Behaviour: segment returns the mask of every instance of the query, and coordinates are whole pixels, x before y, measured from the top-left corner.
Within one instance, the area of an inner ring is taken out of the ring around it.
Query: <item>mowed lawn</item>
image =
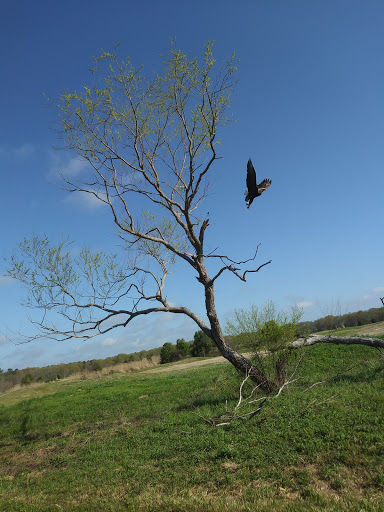
[[[90,381],[49,383],[49,395],[33,397],[34,389],[30,387],[28,399],[17,391],[11,393],[14,404],[6,403],[7,394],[0,401],[0,511],[7,511],[185,511],[373,511],[384,511],[384,358],[376,349],[356,346],[315,345],[307,349],[296,381],[280,396],[270,401],[259,415],[248,421],[238,421],[224,427],[212,427],[201,418],[219,414],[236,403],[241,379],[228,363],[168,373],[142,372],[106,377]],[[325,380],[336,374],[335,378],[306,390],[313,383]]]

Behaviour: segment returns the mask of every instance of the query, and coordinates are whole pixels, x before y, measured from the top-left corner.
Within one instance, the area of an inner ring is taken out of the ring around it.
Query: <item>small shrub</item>
[[[290,348],[290,343],[296,339],[300,334],[298,323],[303,313],[299,308],[293,307],[290,313],[276,311],[275,305],[270,300],[260,309],[253,304],[248,311],[244,309],[235,310],[235,322],[227,321],[227,328],[230,334],[235,337],[239,342],[254,352],[252,363],[264,377],[272,389],[281,387],[286,380],[290,369],[296,361],[298,356],[298,351]]]

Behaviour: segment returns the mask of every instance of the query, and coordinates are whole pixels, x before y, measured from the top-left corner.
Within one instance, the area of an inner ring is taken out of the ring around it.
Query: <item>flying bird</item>
[[[259,184],[256,183],[256,173],[250,158],[247,164],[247,179],[246,177],[247,191],[245,201],[249,210],[251,204],[255,198],[261,195],[271,184],[271,180],[265,179]]]

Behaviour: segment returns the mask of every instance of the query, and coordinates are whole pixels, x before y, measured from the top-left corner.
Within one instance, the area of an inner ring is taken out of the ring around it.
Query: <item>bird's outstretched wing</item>
[[[246,182],[248,191],[245,198],[246,203],[248,209],[255,198],[259,196],[266,190],[270,187],[271,183],[271,179],[265,179],[259,184],[257,184],[256,179],[256,173],[250,158],[247,164],[247,175]]]
[[[249,159],[247,165],[247,175],[246,182],[248,191],[248,195],[253,198],[257,196],[258,190],[258,188],[256,182],[256,172],[251,161],[251,159]]]
[[[271,184],[271,180],[267,179],[264,179],[258,186],[257,184],[258,192],[261,193],[269,188]]]

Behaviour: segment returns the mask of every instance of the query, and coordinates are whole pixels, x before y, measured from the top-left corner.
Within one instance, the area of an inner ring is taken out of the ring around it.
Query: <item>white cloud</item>
[[[105,339],[104,339],[101,344],[103,346],[111,346],[116,344],[120,341],[117,338],[109,337]]]
[[[51,151],[49,154],[49,168],[48,177],[58,177],[62,175],[70,179],[78,176],[85,170],[89,167],[89,163],[85,160],[78,157],[67,158],[63,160],[59,158],[57,153]]]
[[[19,146],[11,148],[3,147],[5,146],[0,147],[0,157],[12,158],[15,159],[25,159],[31,157],[36,150],[36,146],[31,143],[24,143]]]
[[[366,294],[363,295],[361,299],[366,302],[369,301],[376,299],[378,299],[380,294],[384,293],[384,287],[380,286],[378,287],[376,287]]]
[[[304,309],[312,307],[316,305],[317,303],[313,301],[308,301],[304,300],[304,297],[295,295],[288,295],[283,298],[286,300],[292,305],[295,305],[300,308]]]
[[[311,307],[315,304],[314,303],[309,301],[300,301],[302,302],[298,302],[297,305],[299,308],[304,309]]]
[[[351,298],[348,302],[341,302],[337,311],[336,312],[333,310],[325,312],[322,309],[322,316],[325,316],[325,314],[342,314],[355,311],[362,310],[366,310],[372,308],[378,308],[382,306],[380,299],[384,294],[384,286],[379,286],[374,288],[368,292],[359,296]]]
[[[49,154],[49,168],[47,176],[47,179],[65,186],[66,185],[65,181],[72,182],[76,185],[77,180],[81,179],[81,174],[88,173],[88,177],[91,181],[95,181],[89,173],[92,173],[93,169],[87,161],[79,157],[65,158],[59,158],[57,153],[51,151]],[[80,206],[91,211],[95,211],[106,204],[98,199],[94,194],[80,191],[76,191],[68,194],[62,201],[62,202],[77,206]],[[103,200],[106,200],[106,196],[105,191],[101,190],[97,192],[99,197]],[[75,187],[69,186],[70,189]],[[84,184],[83,188],[87,188]],[[86,183],[87,179],[84,180]]]
[[[77,176],[89,166],[88,162],[84,160],[82,160],[78,158],[71,158],[65,167],[65,172],[69,177]]]
[[[80,191],[76,191],[71,193],[64,198],[63,202],[71,205],[75,205],[80,206],[90,211],[94,211],[105,205],[101,200],[96,198],[94,194]],[[106,197],[105,193],[99,192],[98,194],[100,198],[105,199]]]

